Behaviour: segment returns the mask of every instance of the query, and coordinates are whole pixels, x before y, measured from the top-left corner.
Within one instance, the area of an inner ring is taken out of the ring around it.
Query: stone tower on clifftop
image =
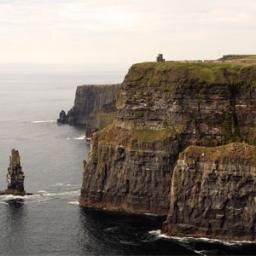
[[[165,59],[163,58],[163,54],[158,54],[156,61],[159,63],[165,62]]]

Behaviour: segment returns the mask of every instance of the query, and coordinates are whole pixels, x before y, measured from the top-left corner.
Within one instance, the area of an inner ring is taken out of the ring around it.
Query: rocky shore
[[[255,240],[256,229],[255,190],[256,174],[255,170],[256,116],[256,62],[247,62],[244,55],[242,62],[236,57],[234,62],[230,59],[213,62],[173,62],[136,64],[131,67],[121,86],[116,102],[116,114],[111,123],[94,134],[88,161],[84,166],[84,176],[80,199],[80,206],[133,213],[167,216],[163,229],[167,235],[205,237],[228,240]]]

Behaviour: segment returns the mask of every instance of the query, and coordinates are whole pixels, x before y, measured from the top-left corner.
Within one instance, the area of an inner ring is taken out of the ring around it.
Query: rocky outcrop
[[[256,140],[256,66],[240,63],[222,62],[200,63],[178,62],[167,62],[163,63],[144,63],[133,65],[121,86],[120,93],[116,103],[118,110],[116,117],[113,123],[94,135],[88,162],[85,164],[85,168],[80,200],[81,206],[137,213],[148,213],[160,215],[169,215],[171,183],[174,169],[180,152],[190,145],[213,147],[239,141],[255,144]]]
[[[216,238],[228,240],[255,240],[256,234],[256,147],[240,143],[224,145],[223,146],[210,148],[191,146],[181,153],[172,177],[170,199],[170,208],[168,217],[164,227],[164,231],[169,234],[175,236],[187,236]]]
[[[74,105],[70,111],[66,114],[64,110],[61,111],[58,121],[59,123],[80,126],[84,126],[86,130],[86,134],[89,136],[95,131],[104,127],[111,123],[115,114],[116,110],[116,100],[118,93],[120,85],[115,84],[113,85],[88,85],[78,86],[76,92],[75,101]]]
[[[62,111],[59,113],[59,118],[57,120],[58,123],[64,124],[68,124],[69,122],[69,118],[65,111],[64,110],[60,110]]]
[[[156,131],[156,136],[159,136],[159,140],[152,139],[145,134],[149,131],[135,131],[133,133],[118,127],[116,128],[107,128],[103,133],[95,135],[88,162],[85,167],[84,178],[80,201],[81,205],[88,207],[93,207],[117,211],[124,211],[132,213],[148,213],[160,215],[166,215],[169,207],[168,201],[168,197],[170,182],[171,168],[175,162],[179,149],[179,142],[177,138],[171,137],[168,131]]]
[[[5,191],[1,191],[0,194],[5,194],[20,195],[22,196],[26,194],[25,190],[24,189],[24,182],[25,176],[21,166],[19,151],[14,149],[12,149],[10,159],[10,161],[7,173],[7,188]]]

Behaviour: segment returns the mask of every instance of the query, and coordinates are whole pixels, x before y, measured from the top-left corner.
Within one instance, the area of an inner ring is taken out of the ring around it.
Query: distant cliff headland
[[[85,128],[86,134],[89,137],[94,132],[105,127],[113,121],[114,115],[117,110],[116,107],[116,101],[120,86],[120,84],[115,84],[111,85],[86,85],[78,86],[76,92],[74,106],[66,113],[63,109],[61,112],[59,117],[58,122],[64,124],[68,124],[76,126],[81,126]]]
[[[64,119],[68,123],[85,125],[86,133],[94,133],[88,161],[84,167],[84,175],[80,201],[80,206],[133,213],[167,216],[162,231],[170,235],[181,236],[207,237],[228,240],[256,240],[256,66],[256,56],[248,55],[228,55],[217,61],[186,61],[180,62],[168,61],[152,62],[136,64],[131,67],[122,84],[108,87],[99,87],[103,91],[103,95],[97,87],[78,87],[74,106]],[[106,121],[97,122],[102,113]]]

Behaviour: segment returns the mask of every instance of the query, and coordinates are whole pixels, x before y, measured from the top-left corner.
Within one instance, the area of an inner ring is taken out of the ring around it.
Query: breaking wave
[[[192,242],[196,242],[196,241],[200,242],[214,243],[218,243],[223,244],[227,246],[241,245],[248,244],[255,244],[256,242],[250,241],[226,241],[219,239],[212,239],[203,237],[199,238],[191,237],[183,237],[169,236],[162,233],[161,230],[152,230],[154,231],[149,231],[149,234],[154,235],[160,238],[163,238],[170,239],[182,242],[187,242],[185,243]]]
[[[154,231],[149,231],[148,233],[155,236],[159,238],[166,238],[171,239],[171,237],[164,234],[162,234],[161,230],[152,230]]]
[[[57,183],[56,183],[53,185],[50,186],[57,187],[75,187],[79,188],[81,186],[78,184],[73,184],[67,183],[67,184],[59,182]]]
[[[86,138],[86,136],[84,135],[82,135],[73,139],[78,140],[85,140]]]
[[[79,201],[72,201],[68,202],[68,204],[75,205],[79,205]]]
[[[86,136],[85,135],[81,135],[81,136],[73,138],[67,137],[66,140],[86,140]]]
[[[56,123],[56,120],[37,120],[35,121],[31,122],[35,124],[44,123]]]
[[[75,197],[76,198],[79,196],[80,190],[71,191],[57,192],[48,192],[44,190],[41,190],[36,193],[31,195],[20,196],[10,195],[1,195],[0,198],[0,204],[8,204],[8,202],[15,201],[23,201],[23,203],[30,202],[37,202],[35,203],[50,201],[48,200],[61,199],[70,199]]]

